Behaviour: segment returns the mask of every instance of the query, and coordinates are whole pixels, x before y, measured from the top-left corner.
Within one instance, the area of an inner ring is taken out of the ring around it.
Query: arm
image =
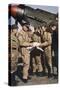
[[[47,38],[45,34],[46,39],[45,37],[45,42],[41,43],[40,46],[41,47],[46,47],[52,44],[52,40],[51,33],[48,33],[48,37]]]
[[[32,43],[26,42],[21,34],[20,36],[19,34],[18,40],[19,38],[20,46],[25,46],[23,47],[27,46],[25,47],[32,46]]]

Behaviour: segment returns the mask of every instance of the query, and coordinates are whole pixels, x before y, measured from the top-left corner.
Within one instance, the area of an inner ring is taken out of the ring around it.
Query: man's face
[[[36,31],[39,35],[40,33],[40,29],[37,28]]]
[[[45,31],[46,31],[46,27],[42,26],[42,30]]]
[[[13,32],[16,34],[17,33],[17,29],[13,29]]]
[[[23,29],[24,31],[28,31],[27,25],[26,27],[24,24]]]
[[[56,26],[53,26],[52,29],[54,32],[56,30]]]

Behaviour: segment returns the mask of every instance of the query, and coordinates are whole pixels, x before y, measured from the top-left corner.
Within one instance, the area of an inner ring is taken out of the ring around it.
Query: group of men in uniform
[[[9,60],[10,64],[11,64],[11,68],[10,72],[11,76],[11,85],[15,85],[16,83],[15,77],[17,69],[17,64],[19,56],[19,52],[20,53],[22,60],[23,64],[23,68],[22,72],[23,74],[22,79],[24,83],[28,83],[27,82],[30,77],[29,76],[29,70],[31,66],[32,70],[32,75],[36,75],[41,77],[47,75],[48,75],[48,78],[52,77],[52,72],[53,74],[52,67],[52,52],[51,48],[52,42],[52,34],[51,30],[55,29],[56,29],[56,28],[52,26],[54,28],[52,29],[52,27],[50,31],[47,25],[43,25],[42,27],[34,28],[34,32],[33,33],[31,29],[30,31],[29,25],[27,23],[23,23],[22,26],[22,31],[21,29],[19,33],[18,30],[18,29],[17,25],[12,25],[11,30],[11,39],[10,37],[11,41],[11,56],[10,54],[11,60]],[[31,51],[29,50],[32,49]]]

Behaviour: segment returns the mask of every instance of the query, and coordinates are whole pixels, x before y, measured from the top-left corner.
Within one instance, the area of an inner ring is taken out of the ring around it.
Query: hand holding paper
[[[33,45],[33,47],[36,47],[40,45],[40,43],[36,42],[34,42]]]

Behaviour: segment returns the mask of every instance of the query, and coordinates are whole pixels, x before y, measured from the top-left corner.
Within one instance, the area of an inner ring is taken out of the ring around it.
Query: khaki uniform
[[[18,56],[18,47],[19,43],[18,45],[18,40],[16,36],[12,33],[11,34],[11,73],[15,72],[17,69]]]
[[[51,33],[46,31],[45,31],[42,36],[42,42],[43,42],[41,46],[43,47],[45,53],[45,57],[46,61],[44,62],[48,62],[44,64],[47,64],[48,68],[48,70],[47,72],[47,68],[45,68],[47,73],[48,72],[53,73],[52,72],[52,61],[51,48],[52,40]]]
[[[36,72],[37,69],[38,72],[42,72],[43,70],[42,64],[41,61],[41,52],[39,50],[35,49],[33,53],[34,55],[32,57],[32,62],[33,72]],[[32,35],[32,39],[34,43],[35,42],[41,43],[41,37],[35,33]]]
[[[21,30],[19,36],[20,46],[21,50],[21,54],[23,62],[23,79],[28,79],[28,72],[30,64],[30,51],[26,48],[30,46],[31,46],[31,42],[30,44],[31,40],[29,37],[28,31],[26,32],[23,30]]]

